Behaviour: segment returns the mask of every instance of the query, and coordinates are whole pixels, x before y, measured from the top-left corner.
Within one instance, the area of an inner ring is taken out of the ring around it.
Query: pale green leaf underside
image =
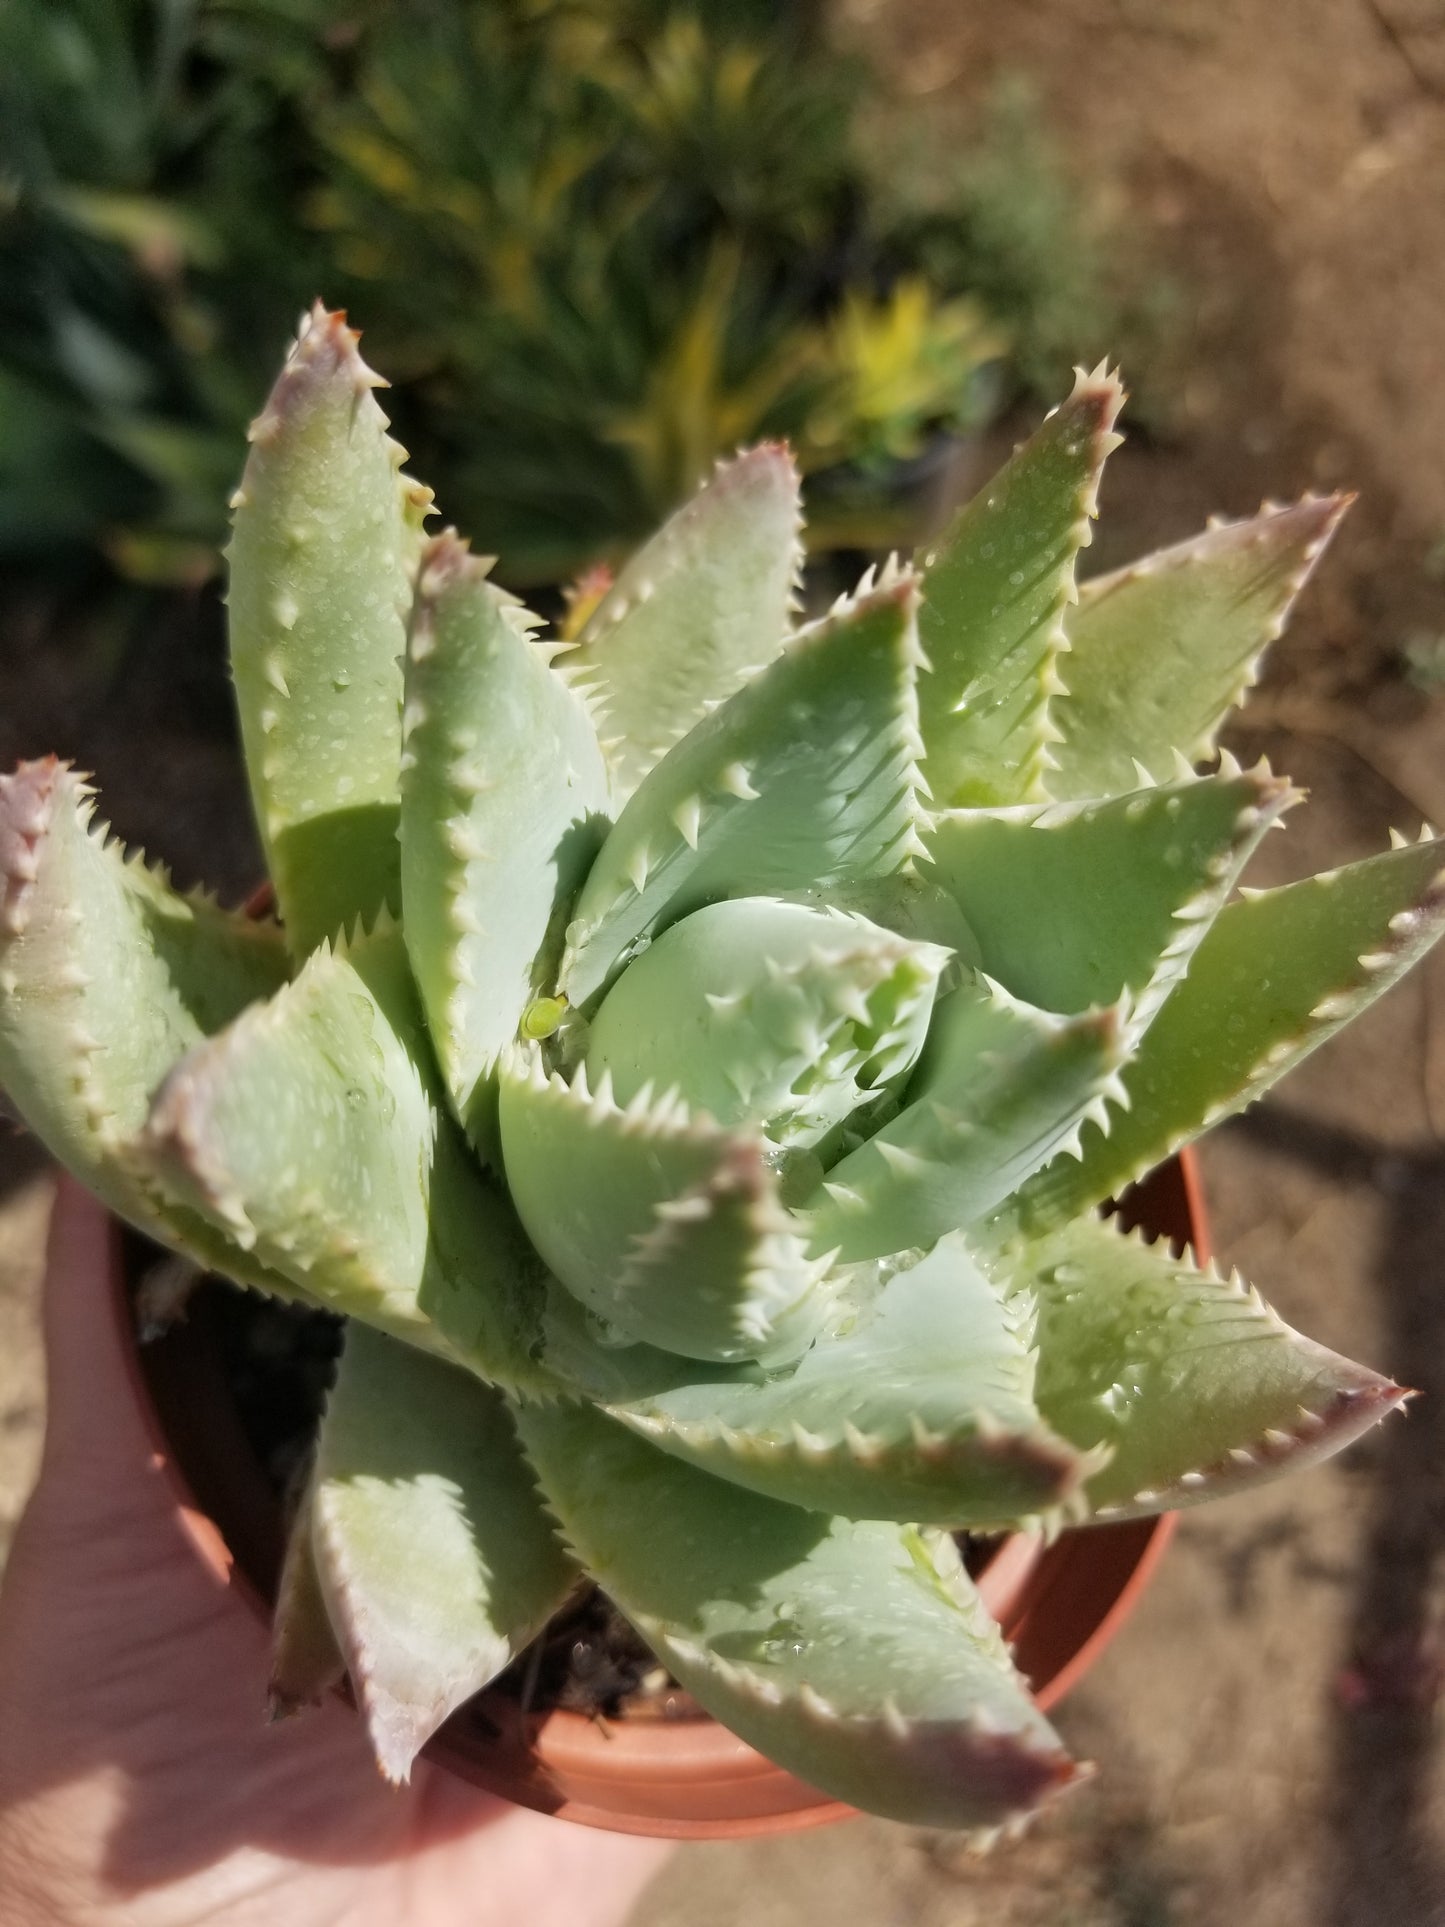
[[[311,1496],[312,1546],[320,1583],[382,1770],[393,1782],[407,1779],[414,1756],[451,1711],[492,1679],[561,1606],[577,1576],[538,1500],[536,1486],[500,1395],[472,1376],[352,1322],[321,1430]]]
[[[625,959],[669,924],[709,901],[740,894],[779,895],[900,869],[917,845],[915,674],[917,655],[914,587],[907,579],[892,583],[793,638],[771,666],[705,719],[657,765],[624,808],[579,895],[561,974],[561,988],[575,1005],[589,1007]]]
[[[547,1315],[545,1361],[563,1380],[661,1449],[759,1493],[816,1511],[983,1529],[1047,1511],[1070,1496],[1088,1465],[1042,1423],[1032,1400],[1034,1361],[1027,1308],[1008,1305],[954,1236],[905,1271],[856,1282],[824,1332],[791,1372],[697,1365],[645,1347],[598,1346],[583,1318],[558,1300]]]
[[[929,785],[939,807],[1008,805],[1041,798],[1046,749],[1053,736],[1048,714],[1066,605],[1074,599],[1074,558],[1088,540],[1102,463],[1115,441],[1112,426],[1123,397],[1116,380],[1101,373],[1080,378],[1073,394],[966,507],[925,557],[920,635],[933,672],[920,677],[919,706]]]
[[[1404,1398],[1398,1387],[1293,1331],[1237,1278],[1226,1281],[1089,1215],[1000,1262],[1000,1282],[1022,1291],[1036,1303],[1040,1363],[1035,1394],[1048,1421],[1080,1448],[1104,1445],[1112,1456],[1087,1482],[1088,1499],[1099,1517],[1141,1516],[1216,1497],[1302,1468],[1341,1449]]]
[[[294,983],[183,1059],[160,1088],[140,1150],[159,1184],[321,1301],[420,1345],[456,1356],[490,1379],[523,1390],[534,1382],[525,1247],[505,1201],[491,1192],[449,1117],[440,1112],[400,935],[392,927],[354,942],[347,952],[315,951]]]
[[[1192,762],[1212,754],[1217,729],[1254,680],[1259,654],[1281,632],[1292,603],[1348,504],[1344,497],[1307,498],[1289,508],[1264,510],[1257,518],[1211,528],[1197,537],[1083,585],[1078,608],[1066,619],[1070,648],[1060,667],[1066,692],[1055,698],[1050,712],[1063,737],[1053,748],[1047,791],[1060,799],[1114,795],[1137,785],[1136,758],[1158,782],[1172,774],[1171,752],[1177,747]]]
[[[582,1304],[626,1337],[693,1357],[727,1360],[795,1357],[814,1336],[824,1311],[819,1275],[778,1200],[776,1184],[756,1136],[726,1132],[666,1095],[659,1099],[645,1088],[626,1110],[614,1101],[604,1076],[594,1093],[581,1067],[569,1085],[560,1075],[546,1076],[536,1053],[516,1054],[502,1063],[500,1112],[501,1134],[508,1185],[523,1224],[543,1261]]]
[[[1002,1639],[976,1599],[951,1540],[910,1527],[835,1519],[763,1498],[686,1466],[585,1408],[536,1407],[519,1415],[523,1440],[568,1541],[605,1591],[704,1708],[769,1757],[822,1791],[888,1817],[925,1825],[985,1829],[1033,1807],[1076,1773],[1012,1666]]]
[[[303,323],[299,338],[251,434],[251,451],[236,499],[228,600],[231,659],[253,800],[289,942],[299,956],[385,905],[399,911],[397,829],[404,622],[429,494],[398,473],[404,454],[391,439],[372,391],[378,384],[357,353],[355,333],[318,306]]]
[[[936,818],[926,840],[935,865],[928,873],[956,898],[977,941],[983,969],[1014,995],[1047,1010],[1073,1014],[1132,995],[1137,1030],[1187,966],[1193,949],[1232,886],[1248,856],[1292,794],[1262,766],[1256,773],[1185,780],[1098,802],[947,813]]]
[[[625,1106],[646,1083],[679,1090],[684,1101],[726,1127],[752,1123],[778,1145],[814,1147],[858,1108],[912,1068],[924,1043],[936,985],[950,954],[937,946],[908,942],[862,917],[764,898],[741,898],[702,908],[669,929],[628,967],[601,1004],[588,1036],[586,1060],[592,1083],[609,1071],[617,1101]]]
[[[1050,1229],[1109,1197],[1216,1121],[1250,1103],[1399,979],[1445,931],[1445,866],[1437,845],[1426,843],[1397,849],[1286,887],[1247,897],[1225,907],[1195,953],[1188,975],[1170,997],[1121,1075],[1130,1108],[1110,1113],[1108,1133],[1086,1124],[1080,1161],[1058,1160],[1028,1184],[1006,1212],[1007,1222],[1031,1230]]]
[[[204,899],[178,896],[161,873],[126,855],[93,820],[89,789],[67,766],[50,759],[23,764],[0,785],[0,1082],[46,1148],[121,1216],[200,1263],[281,1295],[293,1295],[284,1282],[209,1223],[156,1194],[127,1155],[128,1141],[144,1122],[152,1090],[185,1052],[287,979],[288,958],[277,926],[229,914]]]
[[[427,550],[408,644],[401,822],[401,855],[407,948],[425,1005],[434,1046],[457,1114],[472,1135],[490,1138],[495,1106],[494,1067],[530,1002],[550,988],[561,945],[561,921],[602,837],[608,780],[590,720],[528,636],[520,607],[485,580],[485,569],[453,536],[443,536]]]
[[[558,670],[586,699],[607,744],[615,797],[622,804],[666,752],[717,702],[725,699],[781,649],[790,624],[790,600],[801,561],[799,486],[795,465],[785,448],[763,445],[720,465],[715,474],[628,563],[583,630],[578,647],[561,658]]]
[[[900,1113],[836,1165],[803,1211],[814,1252],[835,1252],[844,1264],[930,1244],[948,1232],[970,1224],[991,1212],[1077,1132],[1085,1116],[1099,1112],[1122,1058],[1124,1039],[1119,1010],[1111,1008],[1068,1019],[1037,1010],[983,980],[959,988],[939,1006],[924,1057]]]

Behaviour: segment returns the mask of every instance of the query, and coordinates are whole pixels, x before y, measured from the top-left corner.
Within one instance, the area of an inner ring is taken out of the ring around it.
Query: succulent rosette
[[[846,1801],[912,1822],[987,1830],[1026,1812],[1077,1776],[966,1577],[956,1535],[1137,1517],[1242,1489],[1330,1454],[1400,1402],[1400,1389],[1291,1331],[1246,1284],[1119,1231],[1097,1207],[1217,1119],[1248,1103],[1397,979],[1442,929],[1441,860],[1426,841],[1268,892],[1235,891],[1244,864],[1296,795],[1263,766],[1245,772],[1215,742],[1343,506],[1307,497],[1076,586],[1122,392],[1103,370],[1077,388],[911,569],[891,564],[817,622],[797,623],[801,513],[788,453],[766,445],[727,462],[607,586],[591,583],[553,639],[453,532],[425,536],[430,494],[407,479],[345,318],[314,311],[252,433],[230,547],[230,636],[248,769],[279,916],[257,921],[183,894],[109,838],[83,779],[49,759],[0,783],[0,1077],[33,1128],[118,1214],[206,1269],[351,1321],[281,1587],[273,1693],[298,1704],[349,1671],[383,1770],[400,1779],[436,1725],[510,1661],[589,1575],[705,1710],[803,1779]]]

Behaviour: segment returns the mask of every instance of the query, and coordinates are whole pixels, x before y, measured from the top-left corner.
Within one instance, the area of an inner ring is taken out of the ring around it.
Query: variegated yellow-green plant
[[[1215,752],[1216,735],[1340,513],[1335,499],[1267,511],[1075,588],[1121,391],[1102,371],[1077,388],[912,569],[890,566],[820,621],[797,627],[797,481],[785,450],[762,446],[728,463],[555,642],[451,532],[425,539],[429,494],[406,480],[352,332],[318,307],[253,430],[230,549],[232,654],[248,764],[280,920],[255,922],[186,896],[108,839],[83,780],[52,759],[5,778],[0,816],[0,1073],[36,1132],[126,1220],[243,1284],[352,1320],[281,1588],[274,1693],[294,1703],[349,1670],[384,1772],[401,1779],[432,1729],[532,1638],[587,1573],[705,1709],[807,1781],[854,1804],[911,1821],[986,1830],[1029,1810],[1076,1775],[969,1585],[953,1534],[1142,1516],[1248,1486],[1332,1453],[1399,1402],[1399,1388],[1290,1331],[1247,1286],[1120,1233],[1095,1207],[1218,1118],[1248,1102],[1393,982],[1442,929],[1441,860],[1427,841],[1263,894],[1234,891],[1250,852],[1295,797],[1286,783]]]

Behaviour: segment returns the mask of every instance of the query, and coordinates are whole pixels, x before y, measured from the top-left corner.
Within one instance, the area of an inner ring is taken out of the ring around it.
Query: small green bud
[[[520,1025],[520,1036],[531,1041],[541,1041],[553,1035],[557,1030],[569,1008],[566,998],[552,997],[535,999],[524,1011]]]

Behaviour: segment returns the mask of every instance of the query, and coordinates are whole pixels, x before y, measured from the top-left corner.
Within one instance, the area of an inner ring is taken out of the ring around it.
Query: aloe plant
[[[965,1576],[957,1535],[1146,1515],[1252,1485],[1336,1451],[1401,1401],[1399,1387],[1297,1335],[1246,1284],[1119,1231],[1096,1207],[1275,1079],[1394,982],[1442,930],[1442,860],[1428,839],[1278,890],[1235,893],[1245,861],[1296,793],[1215,746],[1343,506],[1309,497],[1076,586],[1122,391],[1106,371],[1090,374],[911,569],[891,564],[820,620],[797,626],[798,482],[786,450],[764,445],[729,461],[555,641],[451,531],[424,538],[430,496],[404,476],[353,331],[318,307],[258,421],[234,508],[230,610],[237,699],[279,920],[254,920],[183,895],[107,836],[83,779],[51,758],[0,782],[0,1073],[35,1131],[119,1213],[202,1266],[352,1321],[280,1589],[272,1700],[298,1706],[349,1670],[382,1770],[398,1780],[441,1719],[499,1672],[589,1574],[702,1707],[807,1781],[865,1809],[977,1831],[1011,1822],[1078,1777]]]

